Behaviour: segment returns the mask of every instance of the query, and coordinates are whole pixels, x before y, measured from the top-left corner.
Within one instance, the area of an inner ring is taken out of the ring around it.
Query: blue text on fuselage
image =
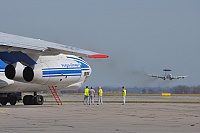
[[[72,64],[61,64],[61,67],[64,68],[80,68],[82,66],[79,64],[74,64],[70,63]]]

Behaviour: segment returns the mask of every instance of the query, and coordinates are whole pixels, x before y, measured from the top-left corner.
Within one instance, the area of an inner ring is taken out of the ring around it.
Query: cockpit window
[[[84,72],[84,76],[89,76],[89,72]]]

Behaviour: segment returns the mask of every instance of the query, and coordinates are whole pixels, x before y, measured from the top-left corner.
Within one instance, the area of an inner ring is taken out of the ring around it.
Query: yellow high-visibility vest
[[[85,96],[89,96],[89,89],[87,88],[85,88],[84,93]]]
[[[126,89],[123,89],[122,94],[122,96],[126,96]]]
[[[102,96],[103,95],[103,91],[101,87],[99,90],[99,96]]]

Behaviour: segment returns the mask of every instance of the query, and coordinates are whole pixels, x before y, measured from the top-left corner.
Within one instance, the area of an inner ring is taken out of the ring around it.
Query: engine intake
[[[16,74],[15,67],[14,66],[9,64],[9,65],[6,66],[5,71],[5,76],[9,79],[14,79],[14,78]]]
[[[23,72],[23,76],[24,80],[28,82],[32,81],[34,77],[34,73],[32,68],[27,66],[24,70]]]

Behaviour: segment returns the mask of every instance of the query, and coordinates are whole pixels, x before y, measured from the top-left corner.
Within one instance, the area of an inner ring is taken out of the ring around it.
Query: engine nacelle
[[[30,66],[25,67],[24,71],[23,72],[23,77],[25,81],[32,83],[46,85],[50,85],[63,84],[68,85],[73,84],[79,81],[80,78],[82,73],[81,68],[81,64],[77,63],[76,61],[70,60],[58,60],[56,61],[51,61],[34,65],[34,67],[28,67]]]
[[[23,73],[22,75],[24,68],[24,67],[21,63],[17,62],[17,63],[10,65],[12,64],[7,65],[5,69],[5,76],[9,79],[21,82],[25,82],[24,78],[23,77]]]

